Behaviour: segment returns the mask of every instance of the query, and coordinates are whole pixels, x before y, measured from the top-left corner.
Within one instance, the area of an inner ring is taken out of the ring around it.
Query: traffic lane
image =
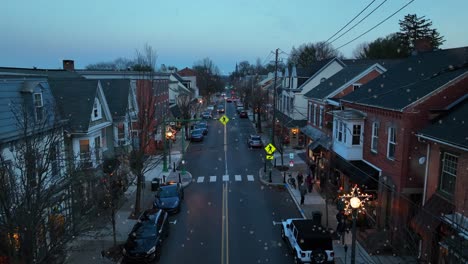
[[[262,185],[257,181],[253,184],[232,182],[229,186],[229,238],[230,242],[229,247],[229,258],[231,263],[292,263],[292,258],[286,244],[281,240],[279,222],[288,218],[301,217],[295,206],[289,194],[284,188],[278,187],[269,187]]]
[[[170,234],[163,246],[161,259],[159,263],[167,264],[178,263],[211,263],[215,264],[220,263],[221,255],[221,241],[222,205],[221,201],[222,195],[222,184],[200,184],[192,183],[189,187],[185,189],[185,197],[180,214],[170,217],[172,224],[176,219],[176,223],[171,225]]]
[[[224,174],[224,127],[219,126],[216,122],[210,122],[208,135],[202,143],[192,143],[187,150],[184,157],[186,161],[186,168],[192,175],[193,181],[189,186],[184,189],[185,197],[180,213],[171,217],[171,221],[176,223],[171,225],[171,232],[164,246],[160,263],[191,263],[194,259],[198,263],[219,263],[221,256],[222,190],[222,184],[219,180],[215,183],[209,183],[209,175],[220,175]],[[199,176],[205,176],[204,183],[196,183]]]

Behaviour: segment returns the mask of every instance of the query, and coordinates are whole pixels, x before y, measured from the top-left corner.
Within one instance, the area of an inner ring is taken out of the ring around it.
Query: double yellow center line
[[[223,183],[222,209],[222,231],[221,238],[222,236],[221,247],[221,264],[229,264],[229,224],[228,203],[228,183]]]

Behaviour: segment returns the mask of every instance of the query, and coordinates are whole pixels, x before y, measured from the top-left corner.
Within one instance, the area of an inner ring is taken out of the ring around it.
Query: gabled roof
[[[432,124],[421,130],[417,135],[431,140],[438,141],[456,146],[468,150],[468,139],[467,135],[468,127],[468,96],[464,96],[460,102],[451,109],[444,115],[435,120]]]
[[[187,67],[177,72],[180,76],[186,77],[191,76],[196,76],[196,72],[194,70]]]
[[[130,80],[126,79],[104,79],[106,80],[101,80],[101,84],[102,88],[107,100],[109,108],[113,117],[122,117],[127,114],[128,104],[128,99],[130,92]]]
[[[403,60],[394,66],[389,68],[387,72],[376,78],[370,82],[362,86],[358,90],[343,97],[342,101],[400,111],[413,104],[420,99],[426,96],[451,81],[468,72],[468,47],[461,48],[442,50],[424,53]]]
[[[299,87],[306,82],[311,77],[317,73],[321,69],[333,60],[336,58],[329,58],[331,59],[327,59],[313,63],[310,67],[301,68],[297,68],[297,74],[298,80],[297,87]]]
[[[309,91],[304,96],[311,98],[320,99],[325,99],[332,93],[355,78],[360,74],[364,72],[376,64],[368,64],[362,63],[364,64],[359,64],[351,65],[346,67],[317,86]]]
[[[98,85],[99,80],[75,79],[71,79],[69,80],[55,80],[49,81],[50,87],[64,118],[69,120],[69,127],[74,132],[82,132],[86,133],[88,130],[91,118],[91,113],[93,108],[94,100],[97,95]]]

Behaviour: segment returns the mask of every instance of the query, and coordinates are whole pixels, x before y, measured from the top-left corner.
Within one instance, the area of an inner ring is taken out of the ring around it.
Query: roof
[[[303,127],[307,124],[307,120],[298,120],[292,119],[292,118],[277,110],[276,111],[276,117],[283,126],[285,126],[289,128],[299,127]]]
[[[332,58],[323,60],[313,63],[310,67],[302,68],[297,68],[297,74],[298,80],[297,87],[299,87],[303,84],[311,77],[326,65],[335,58]],[[302,77],[308,77],[306,78],[300,78]]]
[[[4,67],[0,67],[0,73],[13,73],[24,74],[45,75],[49,77],[49,79],[59,79],[78,78],[82,78],[79,74],[73,71],[69,71],[60,69],[46,69],[28,68],[24,68]]]
[[[196,76],[196,72],[194,70],[187,67],[177,72],[180,76],[186,77],[191,76]]]
[[[446,114],[442,116],[437,119],[430,125],[421,130],[418,134],[426,138],[439,141],[445,142],[463,148],[468,149],[468,136],[467,138],[468,124],[467,120],[468,112],[468,96],[464,96],[462,101],[457,104],[450,109]]]
[[[418,55],[410,57],[400,61],[388,69],[387,72],[377,77],[354,92],[343,97],[342,101],[399,111],[403,110],[425,96],[458,77],[468,72],[468,47],[451,49],[422,53]]]
[[[128,100],[130,88],[130,80],[126,79],[104,79],[106,80],[101,80],[101,84],[102,88],[107,100],[109,108],[113,117],[121,117],[126,115],[128,106]]]
[[[347,83],[358,76],[360,74],[367,70],[376,63],[362,63],[360,64],[355,64],[347,66],[340,71],[329,78],[305,94],[306,97],[321,99],[325,99],[329,95],[334,92]]]
[[[172,73],[172,77],[173,75],[175,79],[183,84],[187,81],[183,79],[182,80],[181,76],[180,76],[176,73]]]
[[[337,117],[341,119],[348,120],[356,120],[356,119],[360,120],[365,119],[366,116],[361,112],[357,110],[351,109],[347,109],[345,110],[340,110],[332,111],[332,114]]]
[[[49,81],[50,87],[64,118],[69,120],[69,128],[75,132],[87,132],[91,117],[91,112],[93,108],[94,100],[97,94],[98,80],[76,79],[72,79],[68,80],[55,80]]]

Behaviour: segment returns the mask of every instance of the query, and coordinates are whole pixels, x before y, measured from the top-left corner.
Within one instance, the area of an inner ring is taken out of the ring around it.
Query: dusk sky
[[[236,62],[247,60],[253,64],[258,57],[263,63],[275,59],[269,54],[277,48],[282,50],[281,58],[285,60],[292,47],[311,42],[324,41],[330,37],[373,0],[328,0],[324,1],[304,0],[285,1],[273,0],[260,1],[250,0],[218,0],[178,1],[142,0],[132,1],[110,0],[81,0],[77,1],[51,0],[41,1],[3,0],[0,21],[0,67],[16,67],[61,68],[63,59],[74,59],[76,68],[83,68],[88,64],[105,61],[111,61],[119,57],[134,58],[136,48],[142,49],[145,43],[154,47],[158,54],[157,64],[173,65],[179,68],[190,67],[196,62],[206,57],[211,58],[224,75],[234,70]],[[442,48],[468,46],[468,29],[466,21],[467,0],[416,0],[377,28],[355,41],[339,49],[346,57],[350,57],[358,44],[388,35],[399,30],[398,20],[410,13],[428,17],[446,40]],[[374,26],[406,4],[411,0],[389,0],[352,30],[332,44],[337,48]],[[376,0],[351,26],[385,0]]]

